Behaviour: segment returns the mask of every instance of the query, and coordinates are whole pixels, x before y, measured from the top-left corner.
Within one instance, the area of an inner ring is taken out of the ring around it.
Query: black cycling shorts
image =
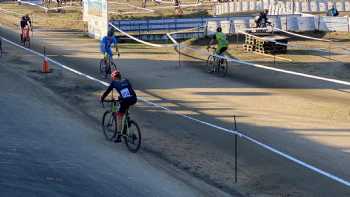
[[[120,101],[120,103],[119,107],[118,112],[122,113],[126,113],[126,112],[130,106],[135,104],[137,100],[136,98],[132,98],[130,99],[125,99]]]
[[[224,47],[220,49],[217,55],[221,55],[229,48],[226,47]]]

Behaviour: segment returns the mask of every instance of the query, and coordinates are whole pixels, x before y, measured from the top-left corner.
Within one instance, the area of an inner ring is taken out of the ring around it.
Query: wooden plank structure
[[[287,52],[288,37],[281,36],[277,35],[271,35],[262,37],[258,37],[254,35],[250,34],[245,34],[245,42],[243,46],[245,50],[251,52],[255,52],[265,54],[283,54]]]

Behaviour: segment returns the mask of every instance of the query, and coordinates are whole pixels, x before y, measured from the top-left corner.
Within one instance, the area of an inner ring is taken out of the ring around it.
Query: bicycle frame
[[[124,115],[122,122],[123,126],[122,131],[121,131],[123,135],[129,134],[128,133],[128,128],[130,119],[129,114],[129,110],[127,109],[126,113]],[[109,100],[106,102],[110,102],[111,104],[111,111],[115,117],[116,115],[117,117],[117,106],[119,105],[119,101],[117,100]]]
[[[118,104],[120,105],[119,101],[114,99],[112,100],[105,100],[105,102],[110,102],[111,104],[111,110],[107,110],[104,114],[102,120],[103,131],[105,136],[107,140],[113,140],[116,136],[118,141],[117,142],[121,141],[120,137],[123,137],[125,143],[128,148],[131,152],[136,153],[139,149],[141,145],[141,132],[139,127],[137,123],[131,119],[128,108],[122,120],[122,129],[120,133],[118,133],[117,128],[117,119],[116,115],[117,113],[117,109],[116,109]],[[107,130],[106,127],[111,128],[112,125],[113,129],[112,131],[111,129]],[[131,128],[136,128],[135,132]],[[110,125],[108,121],[112,121]],[[113,121],[115,122],[113,126],[113,122]],[[103,103],[102,104],[104,107]]]
[[[216,68],[220,66],[221,62],[221,60],[224,58],[220,57],[219,56],[216,52],[216,48],[215,47],[211,47],[212,51],[213,49],[212,55],[214,59],[215,67]]]

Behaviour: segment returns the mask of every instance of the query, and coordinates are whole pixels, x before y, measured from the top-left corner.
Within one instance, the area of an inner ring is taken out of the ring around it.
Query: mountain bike
[[[30,32],[29,34],[30,30],[29,27],[25,27],[24,29],[23,27],[22,34],[22,40],[23,46],[30,48]]]
[[[228,63],[227,59],[220,57],[216,54],[216,48],[212,47],[213,52],[211,56],[210,54],[207,60],[207,71],[209,72],[216,73],[223,77],[227,74],[228,70]],[[209,51],[209,48],[208,49]]]
[[[99,71],[103,76],[106,79],[107,78],[110,73],[111,75],[112,69],[116,70],[117,68],[116,64],[114,63],[113,58],[109,55],[108,54],[103,56],[105,57],[101,59],[99,63]]]
[[[123,127],[121,133],[118,133],[117,128],[117,109],[119,105],[119,100],[112,99],[110,100],[105,100],[104,102],[111,103],[111,105],[110,109],[105,111],[103,115],[102,122],[102,128],[106,139],[110,141],[111,141],[118,136],[123,138],[126,145],[129,151],[135,153],[138,151],[141,145],[141,133],[140,128],[137,123],[133,120],[131,119],[130,114],[128,109],[126,112],[123,121]],[[102,104],[103,108],[104,106],[102,102]]]

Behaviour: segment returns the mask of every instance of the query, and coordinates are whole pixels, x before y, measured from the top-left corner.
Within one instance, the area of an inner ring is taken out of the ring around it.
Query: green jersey
[[[214,37],[214,38],[217,42],[218,48],[221,48],[228,47],[229,42],[228,44],[228,42],[225,34],[221,32],[217,32]]]

